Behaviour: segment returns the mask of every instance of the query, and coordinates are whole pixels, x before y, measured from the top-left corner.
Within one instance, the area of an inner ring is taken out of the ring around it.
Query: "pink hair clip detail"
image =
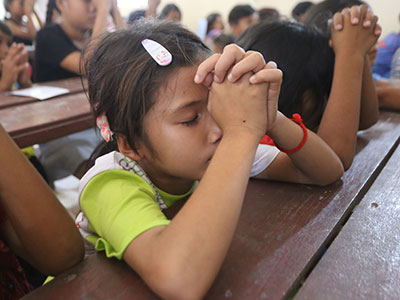
[[[155,41],[148,39],[144,39],[141,43],[144,48],[148,53],[155,61],[158,65],[162,66],[166,66],[170,64],[171,63],[173,58],[172,57],[171,53],[164,47],[160,44]]]
[[[108,142],[113,139],[112,138],[113,132],[111,131],[109,123],[107,118],[105,114],[102,115],[97,117],[96,123],[98,128],[99,128],[102,136],[105,141]]]

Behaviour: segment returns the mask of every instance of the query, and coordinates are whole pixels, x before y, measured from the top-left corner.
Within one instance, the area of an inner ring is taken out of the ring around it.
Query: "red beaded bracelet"
[[[303,121],[300,115],[301,114],[296,113],[294,115],[293,113],[291,120],[298,124],[299,124],[303,131],[303,138],[300,144],[295,148],[291,150],[286,150],[282,149],[274,143],[274,142],[269,136],[265,135],[261,141],[260,143],[263,144],[271,145],[275,146],[282,152],[287,153],[285,154],[290,154],[294,153],[298,151],[303,147],[306,142],[308,136],[308,132],[307,129],[303,123]]]

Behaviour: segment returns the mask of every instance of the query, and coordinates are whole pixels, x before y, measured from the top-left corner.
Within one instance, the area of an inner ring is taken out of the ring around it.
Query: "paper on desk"
[[[68,89],[56,87],[46,86],[35,86],[33,87],[24,89],[16,90],[9,93],[12,95],[30,97],[35,98],[39,100],[43,100],[47,99],[61,95],[66,94],[70,92]]]

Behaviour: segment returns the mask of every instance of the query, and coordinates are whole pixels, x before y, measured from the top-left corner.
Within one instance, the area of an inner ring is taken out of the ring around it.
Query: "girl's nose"
[[[209,143],[214,144],[214,143],[218,143],[221,139],[223,134],[221,129],[217,124],[213,118],[211,116],[210,120],[211,124],[210,125],[210,129],[208,137],[209,139]]]

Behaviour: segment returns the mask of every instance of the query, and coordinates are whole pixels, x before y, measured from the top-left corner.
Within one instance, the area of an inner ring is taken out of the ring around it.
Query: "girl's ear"
[[[62,12],[63,10],[63,5],[65,1],[63,0],[56,0],[55,2],[58,9]]]
[[[141,154],[139,149],[136,151],[132,149],[127,141],[126,137],[119,135],[118,134],[117,141],[119,152],[120,152],[124,155],[136,161],[140,161],[143,157]]]

